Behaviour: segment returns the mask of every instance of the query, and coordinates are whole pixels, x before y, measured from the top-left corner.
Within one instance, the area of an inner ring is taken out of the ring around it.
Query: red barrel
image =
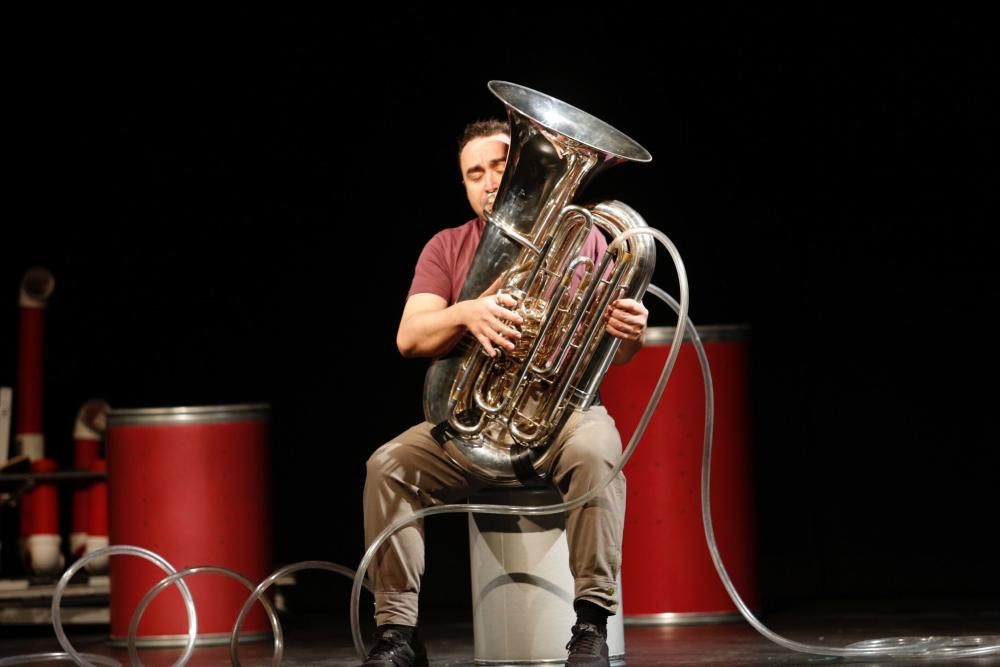
[[[269,406],[260,404],[111,410],[108,415],[107,446],[110,544],[140,546],[161,555],[178,570],[201,565],[221,566],[236,571],[257,584],[272,572],[270,503],[268,466]],[[199,574],[185,578],[197,608],[199,644],[225,643],[250,591],[233,579],[215,574]],[[166,573],[143,559],[119,555],[111,559],[110,576],[111,639],[114,644],[127,640],[129,623],[139,601]],[[187,614],[175,585],[161,592],[145,611],[137,633],[139,645],[181,645],[187,640]],[[270,624],[259,605],[247,618],[241,637],[246,640],[270,637]]]
[[[631,625],[720,621],[739,617],[736,607],[725,590],[711,560],[702,523],[700,486],[705,419],[705,389],[694,345],[686,339],[656,411],[625,470],[628,487],[622,570],[623,610],[626,623]],[[698,327],[710,365],[715,404],[711,485],[711,511],[714,532],[725,567],[742,599],[751,607],[757,606],[758,596],[755,574],[750,450],[750,415],[748,385],[748,328],[741,325]],[[601,386],[601,399],[617,422],[624,443],[631,438],[668,356],[674,328],[649,328],[645,345],[628,365],[611,367]]]

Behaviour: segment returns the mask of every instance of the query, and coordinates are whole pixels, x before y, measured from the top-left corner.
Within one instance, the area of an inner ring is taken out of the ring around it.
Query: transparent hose
[[[794,651],[816,655],[841,657],[924,658],[946,659],[990,655],[1000,652],[1000,635],[956,637],[900,637],[859,641],[842,648],[811,645],[787,639],[773,632],[755,617],[739,595],[724,566],[716,543],[711,519],[710,498],[710,480],[714,415],[714,394],[708,360],[703,346],[693,325],[688,322],[689,334],[696,350],[705,386],[705,411],[706,417],[702,466],[701,500],[703,524],[711,557],[726,590],[745,619],[761,634],[776,644]],[[681,307],[670,295],[652,284],[648,290],[679,313]]]
[[[174,667],[183,667],[191,657],[197,638],[197,626],[193,599],[187,586],[181,579],[194,574],[213,573],[226,575],[242,583],[253,592],[242,609],[234,628],[229,647],[231,664],[239,667],[238,650],[239,631],[254,603],[259,600],[264,607],[272,627],[275,648],[271,664],[275,667],[282,662],[284,647],[283,632],[276,613],[269,601],[262,597],[265,590],[279,578],[292,572],[308,568],[329,570],[353,579],[356,571],[340,565],[323,561],[306,561],[287,566],[275,572],[255,588],[251,581],[233,570],[216,566],[198,566],[177,571],[165,560],[153,552],[138,547],[117,545],[100,549],[80,559],[63,576],[56,588],[53,600],[53,623],[58,639],[67,652],[51,652],[19,655],[0,659],[0,667],[63,660],[86,666],[122,667],[119,661],[106,656],[76,652],[62,630],[59,609],[59,603],[66,585],[73,575],[90,560],[110,555],[136,555],[152,561],[170,574],[152,587],[139,602],[132,616],[128,633],[128,648],[131,665],[141,665],[136,648],[136,636],[141,617],[150,603],[165,588],[175,582],[180,589],[189,618],[188,642],[184,652]],[[366,589],[372,590],[367,580],[363,583]]]
[[[285,566],[274,572],[265,579],[254,589],[242,608],[234,625],[230,641],[230,657],[233,667],[240,667],[241,664],[238,657],[238,641],[242,626],[254,603],[258,600],[266,603],[262,597],[265,591],[280,578],[288,574],[307,569],[317,569],[329,571],[341,574],[358,582],[356,571],[341,565],[325,561],[303,561]],[[277,665],[280,661],[283,650],[283,642],[280,632],[275,631],[275,656],[272,664]],[[371,592],[371,586],[367,578],[362,577],[362,585]],[[276,621],[272,620],[273,627],[277,627]]]
[[[60,604],[63,593],[73,575],[91,560],[114,555],[133,555],[149,560],[170,574],[175,574],[176,570],[172,565],[156,553],[139,547],[124,545],[116,545],[99,549],[80,558],[63,574],[54,591],[51,609],[53,627],[60,645],[64,648],[65,652],[29,654],[0,659],[0,667],[54,660],[70,660],[81,666],[106,665],[113,667],[121,667],[117,660],[92,654],[81,654],[74,649],[62,627]],[[188,641],[182,656],[173,667],[183,667],[189,660],[194,649],[197,636],[197,618],[193,600],[186,584],[178,579],[177,584],[183,598],[189,621]]]
[[[115,659],[100,655],[87,653],[76,653],[77,658],[65,652],[49,652],[43,653],[27,654],[0,659],[0,667],[62,660],[75,662],[81,665],[104,665],[108,667],[121,667],[121,663]]]
[[[127,645],[131,664],[137,667],[142,665],[137,653],[136,642],[139,623],[147,607],[158,594],[168,586],[174,582],[195,574],[210,573],[220,574],[237,580],[253,592],[254,584],[247,578],[231,569],[215,566],[194,566],[169,575],[161,580],[148,591],[138,604],[132,616],[129,627]],[[281,626],[274,609],[266,598],[259,598],[271,624],[274,641],[274,653],[271,665],[275,667],[280,664],[283,652],[283,634]],[[233,664],[237,664],[234,644],[230,642],[230,656]]]
[[[433,515],[447,513],[475,513],[531,516],[551,514],[567,511],[583,505],[593,498],[615,479],[635,449],[654,413],[680,350],[687,318],[688,304],[688,285],[683,263],[675,246],[665,234],[654,227],[630,228],[615,239],[609,247],[609,252],[630,237],[639,234],[649,234],[665,246],[674,262],[677,273],[681,299],[678,314],[678,321],[671,349],[653,393],[635,430],[619,461],[605,478],[586,493],[574,499],[557,504],[538,506],[523,506],[480,504],[453,504],[424,508],[390,525],[375,537],[363,557],[355,574],[350,604],[352,635],[356,653],[363,661],[367,654],[360,630],[359,612],[360,602],[360,590],[371,562],[381,545],[398,530],[411,523]]]

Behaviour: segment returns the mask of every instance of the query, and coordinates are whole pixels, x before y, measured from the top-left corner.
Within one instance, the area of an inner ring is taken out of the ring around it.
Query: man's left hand
[[[633,299],[617,299],[610,304],[605,315],[607,333],[611,335],[626,341],[641,341],[647,324],[648,311],[642,303]]]

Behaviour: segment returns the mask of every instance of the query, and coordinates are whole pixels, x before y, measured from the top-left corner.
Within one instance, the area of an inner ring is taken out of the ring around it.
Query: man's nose
[[[498,189],[500,182],[502,178],[502,172],[489,171],[487,174],[486,191],[495,191]]]

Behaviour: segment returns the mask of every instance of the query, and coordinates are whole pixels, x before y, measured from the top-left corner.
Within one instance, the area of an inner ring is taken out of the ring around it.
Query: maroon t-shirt
[[[457,301],[473,260],[485,226],[485,221],[478,217],[459,226],[441,230],[426,244],[418,260],[408,296],[420,293],[431,293],[443,297],[450,306]],[[598,262],[606,249],[607,243],[602,233],[595,226],[579,254]]]

